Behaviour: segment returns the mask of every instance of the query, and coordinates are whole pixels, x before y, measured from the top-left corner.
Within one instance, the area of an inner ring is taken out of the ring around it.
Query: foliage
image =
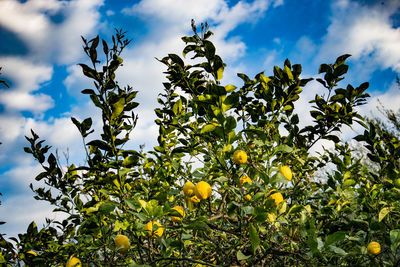
[[[209,39],[213,34],[204,23],[199,34],[193,22],[193,35],[181,38],[186,44],[182,57],[189,55],[199,63],[187,64],[192,61],[171,53],[158,60],[166,66],[164,91],[157,100],[161,107],[155,109],[159,128],[158,145],[148,152],[123,149],[138,119],[133,110],[139,105],[134,100],[137,93],[129,86],[121,88],[116,79],[116,70],[122,66],[121,52],[129,43],[122,31],[117,31],[110,46],[102,39],[103,61],[98,56],[100,40],[98,36],[88,41],[83,39],[85,51],[92,65],[80,64],[84,75],[93,80],[95,88],[82,90],[101,111],[103,127],[99,139],[89,139],[93,130],[91,117],[81,121],[71,118],[82,136],[87,155],[87,164],[83,166],[70,165],[64,170],[54,155],[34,131],[27,139],[31,146],[25,148],[42,166],[44,171],[35,178],[45,182],[47,188],[30,186],[36,195],[34,199],[47,201],[56,207],[53,211],[68,214],[65,220],[51,222],[39,231],[33,222],[25,234],[20,234],[15,247],[2,247],[0,262],[15,263],[21,261],[28,265],[45,266],[65,264],[72,255],[80,259],[85,266],[216,266],[247,265],[252,266],[281,265],[399,265],[400,226],[399,205],[400,190],[392,183],[399,175],[399,138],[391,136],[371,122],[367,126],[356,108],[366,102],[368,83],[340,88],[339,83],[348,69],[346,62],[349,55],[340,56],[333,64],[322,64],[319,70],[322,77],[317,79],[327,90],[327,95],[315,95],[311,112],[313,124],[302,128],[294,107],[304,87],[312,80],[301,76],[302,66],[286,60],[282,68],[275,66],[271,77],[259,72],[253,79],[242,73],[237,74],[244,81],[241,87],[220,84],[226,65]],[[369,158],[379,165],[378,173],[369,169],[353,156],[348,144],[340,142],[338,134],[343,125],[351,126],[355,121],[366,127],[365,133],[355,139],[365,142]],[[328,151],[319,158],[310,156],[309,150],[317,141],[322,139],[335,141],[335,151]],[[114,241],[117,235],[128,236],[131,247],[127,253],[119,253]],[[314,179],[314,172],[332,162],[336,166],[326,173],[326,180]],[[366,251],[371,240],[381,245],[381,254],[370,256]],[[232,159],[239,149],[242,160]],[[185,190],[185,195],[181,189],[186,182],[192,182]],[[184,207],[184,213],[177,211],[176,206]],[[212,193],[210,197],[207,184],[211,185]],[[26,252],[37,251],[37,257]]]

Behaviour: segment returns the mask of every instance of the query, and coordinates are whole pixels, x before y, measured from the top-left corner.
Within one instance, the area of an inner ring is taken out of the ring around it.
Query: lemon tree
[[[226,66],[211,40],[212,33],[206,24],[201,24],[201,31],[192,23],[193,35],[181,38],[186,45],[181,55],[171,54],[157,60],[166,67],[164,89],[158,99],[159,106],[155,110],[159,132],[156,146],[148,150],[125,149],[138,118],[134,111],[140,103],[134,102],[138,92],[128,85],[122,87],[117,81],[117,69],[123,66],[122,52],[131,42],[118,30],[110,44],[98,37],[88,40],[83,37],[84,49],[92,65],[80,64],[84,75],[93,81],[94,88],[82,90],[101,112],[102,126],[99,134],[93,136],[92,117],[81,120],[71,118],[81,134],[85,147],[87,162],[83,165],[61,166],[51,149],[33,130],[27,138],[30,146],[25,148],[44,168],[35,180],[44,181],[45,187],[31,186],[36,199],[50,202],[55,207],[54,211],[67,214],[67,218],[60,221],[49,221],[46,227],[40,229],[32,222],[26,232],[13,239],[17,245],[1,246],[0,263],[52,266],[63,264],[80,264],[87,266],[291,266],[343,265],[366,266],[379,264],[391,266],[399,264],[400,225],[399,204],[400,192],[396,185],[399,174],[399,138],[372,122],[368,122],[359,115],[357,107],[366,103],[368,82],[357,86],[348,85],[342,88],[348,67],[346,61],[349,55],[339,56],[333,64],[321,64],[316,81],[326,88],[326,95],[316,95],[311,102],[313,123],[301,128],[299,115],[295,113],[295,105],[303,90],[312,90],[311,78],[303,77],[301,65],[286,60],[281,67],[275,66],[269,75],[262,72],[251,78],[239,72],[242,85],[223,84],[222,80]],[[360,123],[366,130],[356,138],[368,151],[367,157],[374,162],[374,167],[366,166],[347,143],[340,142],[338,135],[342,127]],[[309,150],[320,140],[335,141],[335,149],[326,151],[318,157],[311,156]]]

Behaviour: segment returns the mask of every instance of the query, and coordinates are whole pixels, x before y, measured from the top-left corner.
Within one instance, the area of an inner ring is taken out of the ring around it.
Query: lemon
[[[278,206],[280,202],[281,203],[283,201],[283,197],[281,193],[277,192],[278,193],[274,193],[269,196],[270,199],[274,199],[275,202],[275,206]]]
[[[287,166],[282,166],[280,169],[280,171],[285,177],[288,181],[291,181],[292,179],[292,173],[291,169]]]
[[[252,182],[251,178],[246,175],[242,175],[240,178],[240,185],[242,186],[246,183],[247,183],[251,184]]]
[[[130,242],[127,236],[119,234],[115,237],[115,239],[114,240],[116,248],[119,253],[124,254],[129,250],[130,246]]]
[[[189,181],[185,183],[183,187],[183,191],[185,196],[190,197],[194,195],[195,189],[195,185],[191,182]]]
[[[381,247],[379,243],[374,241],[372,242],[370,242],[367,247],[367,251],[370,256],[373,256],[379,254],[381,250]]]
[[[82,267],[81,261],[77,258],[72,255],[71,255],[66,264],[66,267]]]
[[[177,221],[181,221],[183,217],[184,218],[185,217],[185,213],[183,207],[179,206],[174,206],[176,207],[171,208],[177,211],[181,216],[182,217],[172,216],[171,217],[172,221],[177,222]]]
[[[243,164],[247,162],[247,153],[245,151],[241,150],[236,150],[233,155],[233,159],[234,163],[239,164]]]
[[[159,236],[157,237],[161,237],[164,231],[164,229],[160,223],[156,222],[148,222],[144,227],[148,234],[149,235],[154,237]],[[153,227],[155,224],[158,228],[154,231],[153,232]]]
[[[28,254],[34,255],[32,256],[37,256],[37,253],[31,250],[26,252]]]
[[[190,199],[191,202],[195,203],[199,203],[200,201],[200,199],[196,196],[192,196]]]
[[[195,189],[195,193],[197,197],[201,200],[204,200],[210,197],[212,192],[212,188],[211,187],[207,182],[201,181],[196,185]]]

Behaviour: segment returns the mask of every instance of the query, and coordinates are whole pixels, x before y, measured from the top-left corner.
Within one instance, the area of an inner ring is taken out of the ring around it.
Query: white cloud
[[[29,92],[38,90],[41,83],[48,81],[51,77],[53,72],[53,68],[47,64],[41,63],[31,60],[27,58],[15,57],[0,57],[0,61],[2,65],[2,73],[13,81],[11,85],[10,83],[11,88],[17,88],[17,89],[25,92]]]
[[[4,196],[0,210],[2,216],[1,220],[6,222],[5,224],[0,226],[0,232],[6,234],[5,238],[13,237],[17,237],[18,234],[26,232],[28,225],[34,220],[40,230],[46,223],[45,218],[61,220],[66,217],[61,213],[52,213],[53,208],[47,202],[41,201],[37,201],[33,199],[33,193],[27,191],[27,192],[16,194],[12,196],[4,195]]]
[[[172,24],[176,27],[180,25],[180,27],[186,28],[185,24],[193,18],[198,21],[203,21],[211,17],[216,17],[219,10],[228,8],[224,0],[206,0],[202,1],[190,0],[177,0],[173,1],[153,0],[143,0],[129,8],[124,8],[123,13],[130,15],[137,15],[145,17],[148,19],[153,19],[160,20],[164,23]]]
[[[53,107],[53,100],[50,96],[40,93],[34,94],[39,88],[42,83],[47,81],[51,78],[53,71],[52,67],[45,64],[40,64],[34,61],[17,57],[2,57],[0,60],[4,66],[4,74],[12,79],[12,83],[10,84],[10,88],[0,90],[0,102],[5,108],[7,113],[8,112],[29,111],[37,114]]]
[[[383,104],[385,109],[393,110],[394,111],[398,111],[400,107],[399,105],[400,101],[400,91],[397,83],[393,82],[388,91],[382,92],[377,91],[369,94],[372,96],[368,99],[368,103],[366,105],[359,107],[363,115],[369,118],[375,117],[381,119],[385,120],[385,116],[376,108],[382,104]]]
[[[21,116],[15,115],[0,115],[0,141],[4,143],[5,142],[12,142],[21,134],[23,127],[25,123],[25,118]],[[1,157],[0,155],[0,159],[1,161]]]
[[[274,69],[272,68],[276,65],[278,65],[281,63],[280,59],[281,53],[275,49],[273,50],[268,52],[268,54],[265,58],[263,64],[263,68],[269,70]]]
[[[82,54],[80,35],[92,34],[94,30],[99,23],[100,15],[97,8],[103,4],[103,0],[78,0],[68,1],[46,0],[29,0],[25,3],[21,3],[15,0],[6,0],[0,2],[0,25],[18,35],[26,44],[30,49],[30,56],[40,61],[51,61],[55,59],[62,64],[75,62]],[[64,16],[62,23],[56,23],[51,20],[51,16],[56,14]]]
[[[249,3],[244,1],[240,1],[230,8],[224,0],[207,0],[203,1],[189,0],[166,1],[158,0],[144,0],[128,8],[123,9],[124,14],[142,17],[148,20],[153,25],[152,29],[151,38],[159,43],[164,44],[163,40],[170,39],[188,33],[190,19],[194,19],[198,23],[207,21],[212,26],[212,30],[215,34],[213,41],[216,46],[224,49],[217,52],[225,59],[236,59],[244,55],[246,47],[238,36],[231,37],[227,40],[227,35],[240,24],[244,23],[255,22],[266,13],[265,12],[271,4],[282,2],[280,1],[258,0]],[[172,47],[168,44],[167,47]]]
[[[346,53],[352,54],[352,60],[356,62],[360,61],[358,68],[367,77],[370,73],[378,68],[384,69],[389,68],[395,71],[400,72],[400,34],[400,29],[393,27],[390,17],[396,12],[400,6],[400,2],[392,1],[385,2],[385,6],[379,3],[372,5],[364,6],[359,3],[347,0],[343,0],[332,5],[333,13],[331,17],[331,24],[328,28],[327,35],[323,38],[323,42],[317,59],[321,62]]]
[[[31,118],[26,120],[25,127],[25,135],[30,135],[30,130],[33,129],[40,137],[45,139],[53,146],[61,150],[65,150],[69,147],[76,147],[76,144],[81,145],[79,132],[76,127],[72,122],[70,118],[59,118],[52,120],[48,122],[44,121],[37,121]]]
[[[313,40],[307,36],[303,36],[296,42],[295,46],[295,50],[296,49],[294,53],[292,52],[293,57],[296,61],[303,62],[307,62],[314,57],[316,52],[317,52],[317,47]]]
[[[11,110],[26,111],[30,111],[36,113],[45,111],[54,106],[53,99],[49,96],[44,94],[35,94],[35,95],[23,92],[13,91],[0,91],[0,99],[1,99],[0,103],[4,105],[7,109]]]

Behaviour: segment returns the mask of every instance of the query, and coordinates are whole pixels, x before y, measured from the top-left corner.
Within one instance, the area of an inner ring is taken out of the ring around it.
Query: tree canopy
[[[117,79],[117,69],[123,67],[123,50],[131,43],[119,29],[109,44],[98,36],[89,40],[83,38],[84,50],[90,60],[90,65],[80,64],[84,75],[93,81],[94,88],[83,90],[101,113],[102,125],[99,139],[93,138],[92,117],[81,120],[70,118],[81,134],[86,153],[86,164],[62,167],[49,146],[32,130],[25,151],[33,156],[44,169],[35,179],[44,182],[46,187],[30,186],[37,200],[47,201],[54,206],[54,211],[66,214],[66,220],[50,221],[40,230],[33,221],[25,232],[12,239],[15,245],[1,237],[0,262],[9,265],[20,263],[30,266],[176,266],[220,266],[345,265],[368,266],[375,264],[393,266],[399,264],[400,224],[399,204],[400,194],[400,138],[371,120],[367,121],[359,114],[357,107],[366,103],[368,83],[340,88],[349,66],[345,62],[351,55],[340,55],[333,64],[320,64],[317,81],[326,89],[326,94],[318,95],[311,101],[313,123],[302,128],[295,106],[303,90],[307,90],[312,79],[303,77],[301,65],[286,60],[281,67],[275,66],[271,74],[259,73],[252,78],[242,73],[237,74],[243,81],[242,85],[221,84],[226,65],[211,40],[212,32],[202,23],[200,32],[192,22],[193,35],[181,38],[186,45],[181,55],[169,54],[157,61],[166,66],[164,90],[158,97],[159,106],[155,110],[159,132],[156,146],[148,151],[125,149],[138,119],[135,110],[140,104],[134,101],[138,92],[128,85],[121,87]],[[339,136],[341,129],[355,123],[362,124],[366,131],[355,138],[368,150],[367,156],[378,168],[370,169]],[[310,156],[310,149],[320,140],[335,141],[335,150],[324,151],[320,157]],[[314,173],[329,164],[334,164],[324,174],[324,179],[317,179]]]

